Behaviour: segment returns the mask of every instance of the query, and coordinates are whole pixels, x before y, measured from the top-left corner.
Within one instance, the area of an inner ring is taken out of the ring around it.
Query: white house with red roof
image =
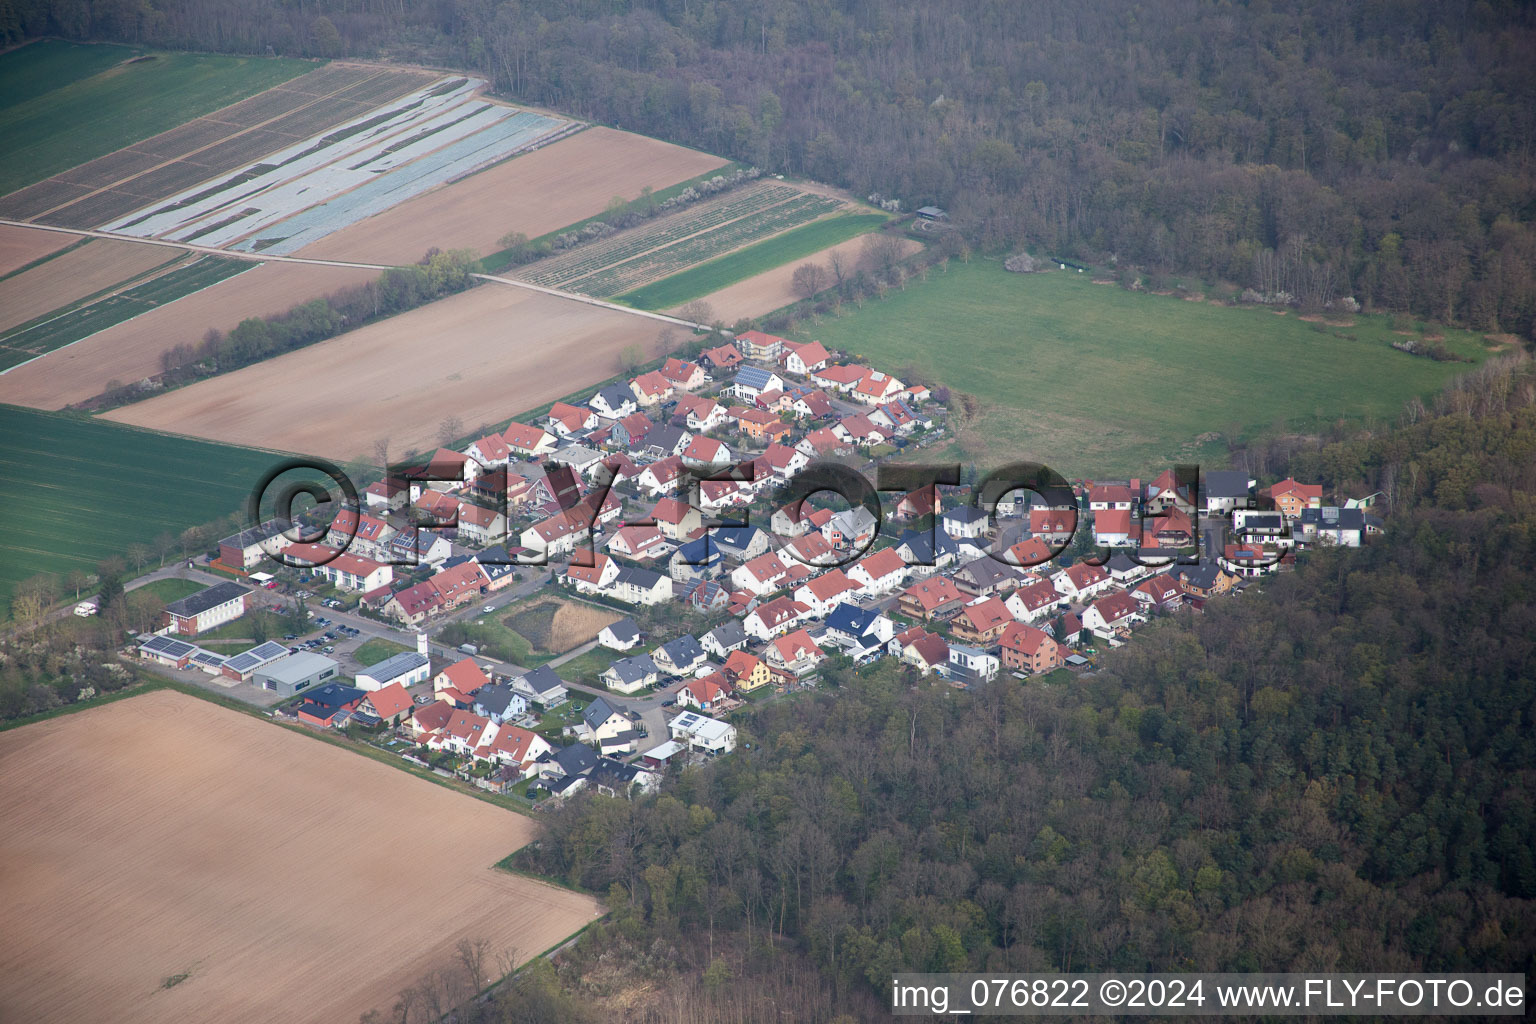
[[[1094,529],[1095,541],[1099,546],[1111,547],[1128,546],[1138,543],[1139,538],[1132,538],[1133,526],[1130,510],[1106,509],[1094,513]]]
[[[395,593],[384,605],[382,611],[387,615],[409,626],[418,625],[441,607],[441,597],[433,583],[429,580]]]
[[[646,525],[629,525],[621,528],[610,537],[607,547],[610,553],[636,560],[645,560],[657,557],[671,548],[656,526]]]
[[[655,406],[672,395],[674,388],[672,384],[667,378],[657,371],[649,371],[638,376],[630,382],[630,387],[636,397],[637,402],[643,407]]]
[[[767,640],[787,632],[806,617],[809,611],[806,606],[790,598],[782,596],[760,604],[742,618],[743,628],[748,635],[761,640]]]
[[[783,481],[787,481],[807,467],[810,461],[808,456],[795,448],[775,442],[770,444],[763,454],[757,461],[762,468],[767,468],[776,479]]]
[[[472,695],[482,687],[488,685],[491,681],[488,675],[474,659],[466,657],[440,670],[432,679],[434,693],[450,688],[454,689],[467,696]]]
[[[906,388],[898,378],[877,370],[867,369],[859,381],[855,383],[848,393],[854,400],[870,405],[878,405],[902,397]]]
[[[852,565],[848,571],[848,578],[860,587],[860,594],[871,597],[886,596],[900,589],[908,576],[908,566],[894,548],[886,548],[867,555]]]
[[[489,582],[479,563],[471,559],[436,573],[430,580],[439,592],[442,610],[450,610],[476,598],[484,593]]]
[[[828,427],[822,427],[811,431],[796,444],[796,449],[809,457],[824,457],[851,452],[856,442],[847,427],[840,423],[836,423]]]
[[[826,366],[829,360],[829,353],[819,341],[800,343],[786,340],[782,343],[783,363],[787,372],[801,376],[805,376]]]
[[[718,440],[700,434],[692,437],[682,452],[680,457],[685,464],[701,470],[728,466],[732,460],[732,454],[728,446]]]
[[[1088,496],[1090,510],[1096,512],[1110,510],[1131,510],[1135,491],[1130,486],[1118,484],[1097,484],[1090,487]]]
[[[1083,627],[1092,630],[1097,634],[1111,632],[1120,628],[1130,628],[1133,624],[1144,620],[1145,612],[1142,605],[1130,593],[1117,592],[1097,599],[1084,610],[1081,617]]]
[[[751,360],[776,361],[785,350],[786,345],[791,344],[787,339],[756,330],[748,330],[737,335],[736,342],[743,355]]]
[[[727,408],[712,398],[703,396],[684,396],[679,398],[677,412],[684,414],[686,425],[690,430],[697,432],[705,432],[716,429],[726,424],[728,417]]]
[[[1059,594],[1077,601],[1089,601],[1110,589],[1113,583],[1112,577],[1101,567],[1082,562],[1078,562],[1055,574],[1051,581]]]
[[[659,370],[660,375],[676,388],[691,391],[702,387],[706,382],[706,376],[702,368],[697,364],[673,357],[668,359]]]
[[[386,585],[393,580],[393,571],[391,566],[348,552],[338,555],[330,561],[315,568],[316,572],[340,589],[360,593],[365,593]]]
[[[567,567],[561,575],[562,580],[573,586],[578,593],[590,595],[600,593],[612,586],[620,571],[620,565],[606,554],[596,553],[592,560],[593,564],[589,566],[573,564]]]
[[[679,707],[693,707],[708,712],[718,707],[721,701],[730,697],[732,692],[732,687],[725,675],[717,671],[706,676],[690,680],[676,692],[677,703]]]
[[[715,348],[707,349],[700,353],[700,361],[717,371],[722,371],[732,369],[742,363],[745,357],[739,347],[728,343]]]
[[[783,585],[788,573],[787,567],[776,553],[768,552],[747,561],[732,571],[730,578],[733,587],[759,595],[767,594]]]
[[[460,505],[458,516],[458,538],[474,547],[482,547],[505,540],[507,532],[506,518],[501,512],[468,503]]]
[[[1019,622],[1030,623],[1048,617],[1062,600],[1062,596],[1051,583],[1044,581],[1037,581],[1017,589],[1006,598],[1005,604],[1010,614]]]
[[[513,421],[503,432],[502,436],[510,450],[521,455],[530,457],[547,454],[554,450],[557,439],[554,434],[542,428]]]
[[[840,603],[858,593],[860,587],[840,568],[834,568],[817,576],[807,579],[793,593],[794,600],[806,607],[813,618],[822,619]]]
[[[471,443],[464,453],[485,468],[505,467],[512,453],[502,434],[494,432]]]
[[[668,456],[645,467],[636,478],[636,485],[644,492],[654,498],[671,494],[677,489],[683,470],[682,458],[676,456]]]
[[[548,557],[556,557],[574,550],[577,544],[586,539],[590,532],[586,516],[573,510],[560,512],[523,530],[520,536],[520,545],[531,550],[544,553]]]
[[[810,374],[811,380],[819,387],[841,394],[847,394],[862,380],[866,372],[866,367],[847,364],[826,365]]]
[[[598,426],[599,418],[593,410],[587,407],[576,406],[557,401],[551,408],[545,419],[545,426],[557,435],[564,436],[580,433]]]
[[[765,659],[771,668],[799,677],[812,673],[826,656],[819,645],[803,630],[798,630],[773,640],[768,645]]]

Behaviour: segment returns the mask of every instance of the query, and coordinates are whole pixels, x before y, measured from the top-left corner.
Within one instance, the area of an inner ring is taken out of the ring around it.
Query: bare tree
[[[644,352],[639,344],[630,344],[621,349],[618,355],[618,365],[621,372],[627,374],[635,372],[644,362]]]
[[[460,939],[456,947],[456,954],[459,962],[466,972],[473,988],[478,993],[485,985],[485,965],[490,943],[483,937],[472,939],[466,937]]]
[[[714,311],[712,306],[701,299],[695,299],[683,305],[677,313],[680,318],[695,324],[708,325],[713,321]]]
[[[463,423],[461,418],[456,415],[449,415],[443,419],[439,425],[439,443],[445,447],[449,445],[463,433]]]
[[[132,563],[136,571],[142,570],[143,566],[152,558],[152,552],[148,545],[140,542],[136,542],[127,546],[125,553],[127,557]]]
[[[657,335],[655,345],[655,352],[658,357],[667,356],[678,348],[680,338],[678,333],[674,328],[665,327]]]
[[[890,277],[903,257],[905,248],[899,236],[882,232],[874,232],[865,236],[862,248],[861,259],[869,271],[879,277]]]
[[[808,301],[826,287],[826,272],[823,267],[813,262],[806,262],[796,268],[792,275],[792,286],[796,294]]]
[[[387,436],[376,439],[373,443],[373,451],[376,464],[387,473],[389,465],[388,459],[391,439]]]
[[[835,249],[828,254],[827,264],[837,288],[841,289],[845,283],[850,269],[847,264],[847,260],[841,251]]]

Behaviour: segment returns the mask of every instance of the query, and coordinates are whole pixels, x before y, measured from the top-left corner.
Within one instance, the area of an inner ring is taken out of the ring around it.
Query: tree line
[[[1333,4],[1286,0],[1222,5],[1183,0],[1114,4],[794,0],[740,6],[720,0],[641,0],[618,7],[600,0],[443,5],[422,0],[322,0],[297,7],[278,0],[3,0],[0,35],[12,39],[45,33],[217,50],[293,55],[388,54],[480,72],[512,96],[868,193],[945,206],[973,243],[990,251],[1025,247],[1154,272],[1198,275],[1260,290],[1286,277],[1297,299],[1355,298],[1364,305],[1529,337],[1536,322],[1536,236],[1530,222],[1536,83],[1528,56],[1536,47],[1536,11],[1514,0]]]

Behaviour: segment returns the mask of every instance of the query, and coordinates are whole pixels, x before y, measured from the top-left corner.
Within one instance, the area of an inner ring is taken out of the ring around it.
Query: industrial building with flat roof
[[[283,696],[292,696],[311,686],[333,678],[337,675],[338,663],[331,658],[308,652],[300,652],[263,665],[254,672],[253,681],[264,689],[276,691]]]

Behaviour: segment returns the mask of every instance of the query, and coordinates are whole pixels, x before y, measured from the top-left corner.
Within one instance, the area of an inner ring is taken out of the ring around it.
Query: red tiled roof
[[[466,695],[474,693],[482,687],[490,683],[490,679],[476,662],[471,658],[464,658],[442,669],[437,675],[447,678],[448,684]]]

